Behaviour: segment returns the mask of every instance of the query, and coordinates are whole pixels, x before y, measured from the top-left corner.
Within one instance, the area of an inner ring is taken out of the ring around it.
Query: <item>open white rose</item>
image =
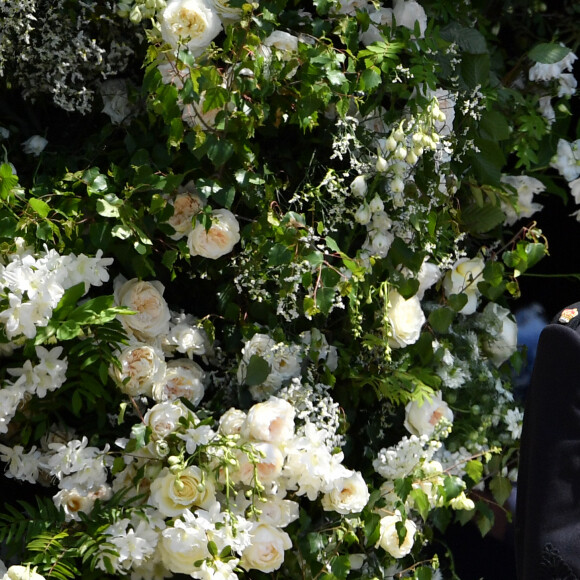
[[[231,407],[219,418],[219,432],[225,435],[236,435],[240,433],[246,418],[246,414],[244,411]]]
[[[152,398],[158,402],[167,401],[173,401],[182,397],[188,400],[195,406],[200,403],[205,393],[204,381],[205,373],[201,367],[196,363],[188,359],[178,359],[168,362],[164,377],[155,384],[152,390]]]
[[[370,495],[365,481],[359,472],[354,472],[348,477],[339,479],[335,481],[333,490],[325,494],[322,498],[322,505],[324,510],[329,511],[335,511],[341,514],[357,513],[363,510],[369,499]]]
[[[405,409],[406,413],[406,417],[404,423],[405,428],[411,433],[417,436],[430,435],[434,432],[436,426],[439,421],[444,418],[451,422],[453,421],[453,413],[447,404],[442,398],[441,393],[437,392],[432,396],[431,400],[425,399],[421,403],[414,401],[408,403]]]
[[[45,577],[39,574],[35,570],[36,568],[31,569],[29,566],[15,565],[9,567],[7,571],[2,580],[45,580]]]
[[[294,434],[294,425],[295,409],[288,401],[276,397],[272,397],[267,401],[253,405],[249,411],[242,427],[241,432],[245,438],[257,441],[274,442],[284,442],[291,438]]]
[[[175,229],[175,233],[169,237],[172,239],[177,240],[188,235],[193,230],[192,218],[203,209],[205,202],[195,193],[184,192],[178,194],[174,200],[170,201],[174,208],[174,214],[169,218],[168,223]]]
[[[158,350],[148,345],[143,345],[126,348],[117,356],[122,368],[112,365],[111,368],[111,373],[122,392],[131,396],[143,395],[151,396],[152,390],[157,383],[163,379],[166,369],[165,361]]]
[[[197,561],[201,561],[210,556],[207,546],[207,537],[205,531],[198,527],[189,526],[180,520],[178,520],[173,527],[168,527],[163,530],[159,544],[159,552],[164,566],[173,573],[177,573],[191,575],[199,569],[193,564]]]
[[[377,544],[381,547],[393,557],[398,559],[403,557],[410,553],[414,543],[414,538],[416,531],[416,526],[414,522],[408,519],[404,523],[406,531],[406,535],[402,543],[400,543],[396,526],[398,522],[402,521],[400,514],[396,514],[383,517],[380,521],[380,537]]]
[[[152,439],[162,439],[174,431],[179,425],[179,419],[183,416],[187,416],[187,411],[183,405],[179,402],[169,401],[156,404],[148,410],[143,419],[145,424],[152,429]]]
[[[192,256],[199,255],[206,258],[212,259],[216,259],[231,252],[236,243],[240,240],[239,225],[233,213],[226,209],[219,209],[212,212],[212,223],[210,228],[206,231],[205,226],[201,223],[196,223],[192,231],[188,236],[187,245]]]
[[[463,293],[467,296],[467,302],[460,312],[467,315],[474,313],[477,308],[478,302],[478,298],[480,293],[477,284],[484,279],[481,277],[485,264],[482,258],[477,257],[472,259],[462,258],[456,261],[451,270],[447,271],[443,280],[443,286],[446,296]]]
[[[295,36],[280,30],[274,30],[264,41],[264,45],[268,47],[274,47],[280,51],[283,59],[288,60],[292,57],[292,54],[297,52],[298,48],[298,38]]]
[[[506,309],[495,303],[488,303],[483,311],[483,317],[492,317],[492,328],[498,328],[490,333],[494,336],[484,343],[484,349],[496,366],[499,366],[511,357],[517,348],[517,323],[512,319],[510,310]]]
[[[35,156],[39,156],[40,154],[45,148],[48,142],[45,138],[39,135],[34,135],[22,143],[24,153],[29,154]]]
[[[287,533],[279,529],[267,524],[257,524],[251,533],[252,537],[251,545],[244,550],[240,563],[243,568],[247,570],[255,569],[267,573],[272,572],[280,568],[284,560],[284,551],[292,547],[291,539]]]
[[[137,313],[132,315],[124,315],[120,317],[123,325],[137,336],[144,339],[154,338],[169,332],[169,323],[171,316],[168,306],[163,296],[164,287],[159,281],[141,281],[136,278],[123,282],[124,278],[120,277],[115,280],[115,297],[117,305],[124,305]]]
[[[282,528],[299,518],[299,504],[295,501],[284,499],[279,496],[264,496],[264,502],[260,503],[260,513],[257,517],[260,523],[269,524],[278,528]]]
[[[163,40],[176,49],[184,44],[194,56],[200,56],[222,29],[221,21],[213,6],[204,0],[171,0],[159,16],[160,27]]]
[[[419,23],[420,33],[420,37],[423,37],[427,26],[427,19],[426,14],[421,5],[414,0],[395,0],[393,10],[394,17],[398,26],[403,26],[411,30],[414,30],[416,21]]]
[[[190,466],[175,474],[165,467],[158,476],[151,482],[149,503],[158,509],[164,517],[175,517],[181,515],[185,509],[195,506],[203,508],[207,508],[215,502],[215,487],[211,477],[196,466]]]
[[[252,444],[259,457],[255,463],[251,461],[245,453],[241,452],[238,458],[239,463],[238,468],[231,476],[232,480],[236,481],[240,481],[247,485],[253,484],[256,475],[260,483],[264,484],[274,482],[281,474],[284,463],[284,455],[278,446],[274,444],[262,442]]]
[[[389,300],[388,315],[390,326],[391,335],[389,337],[389,344],[394,348],[401,348],[414,343],[419,339],[421,329],[426,320],[417,296],[413,296],[406,300],[395,290],[389,291]]]

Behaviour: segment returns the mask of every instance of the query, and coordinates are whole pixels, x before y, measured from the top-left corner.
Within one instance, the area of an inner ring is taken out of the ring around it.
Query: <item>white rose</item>
[[[284,442],[294,436],[294,425],[295,409],[288,401],[276,397],[272,397],[267,401],[253,405],[248,412],[246,419],[242,427],[242,434],[245,438],[257,441],[276,442]]]
[[[499,366],[511,357],[517,348],[517,323],[512,319],[510,310],[506,309],[495,303],[488,303],[483,311],[484,317],[491,317],[493,321],[492,332],[493,337],[484,343],[484,349],[496,366]]]
[[[222,29],[221,22],[217,13],[205,0],[171,0],[159,16],[162,38],[175,49],[184,43],[194,56],[200,56]]]
[[[48,143],[46,139],[39,135],[34,135],[22,143],[24,153],[33,155],[38,157],[45,148]]]
[[[269,524],[278,528],[284,528],[299,517],[299,504],[295,501],[284,499],[279,496],[265,496],[259,507],[261,513],[257,517],[260,523]]]
[[[398,522],[402,521],[401,514],[397,513],[394,515],[384,516],[380,521],[380,538],[377,544],[381,547],[393,557],[398,559],[403,557],[410,553],[414,543],[414,538],[416,531],[416,524],[407,518],[404,524],[406,531],[405,539],[400,543],[396,525]]]
[[[440,280],[442,273],[438,266],[425,260],[422,265],[418,274],[419,287],[417,291],[416,295],[419,300],[423,298],[425,291],[432,287],[436,283]]]
[[[275,30],[264,40],[264,45],[268,47],[274,47],[282,52],[282,57],[284,60],[288,60],[292,57],[292,53],[296,53],[298,49],[298,38],[295,36],[283,31]]]
[[[162,295],[165,287],[158,281],[141,281],[136,278],[121,283],[119,277],[115,282],[115,296],[117,305],[124,305],[137,313],[133,315],[124,315],[120,317],[124,325],[138,336],[146,339],[169,333],[169,323],[171,316],[168,306]]]
[[[349,477],[338,479],[334,484],[335,486],[333,490],[325,494],[322,498],[322,505],[324,510],[329,511],[335,511],[341,514],[357,513],[362,511],[369,499],[370,495],[365,481],[359,472],[353,472]]]
[[[168,223],[174,228],[176,233],[170,236],[170,239],[177,240],[188,235],[193,230],[192,218],[203,209],[205,203],[198,195],[185,192],[178,194],[174,200],[170,201],[174,209],[174,214],[169,218]]]
[[[125,348],[118,357],[121,368],[114,365],[111,366],[111,374],[116,381],[119,387],[122,392],[131,396],[143,395],[151,396],[152,390],[157,383],[163,379],[166,369],[165,361],[156,349],[148,345],[140,345],[142,346],[130,347]]]
[[[187,245],[192,256],[199,255],[206,258],[212,259],[216,259],[232,251],[236,243],[240,240],[239,225],[234,215],[228,209],[220,209],[212,211],[212,224],[207,232],[203,224],[198,222],[188,236]]]
[[[364,197],[368,189],[365,176],[359,175],[351,182],[350,189],[353,194],[358,197]]]
[[[149,503],[160,511],[166,517],[175,517],[180,515],[187,509],[194,506],[202,508],[207,508],[215,502],[215,486],[209,474],[204,472],[197,466],[190,466],[177,473],[173,473],[167,468],[163,468],[158,477],[151,481]]]
[[[188,359],[179,359],[168,362],[164,378],[157,382],[152,389],[152,396],[154,400],[158,402],[167,401],[173,401],[182,397],[188,400],[195,406],[199,404],[203,398],[205,391],[204,383],[205,373],[201,367],[196,363]]]
[[[185,525],[182,521],[178,520],[173,527],[169,527],[163,530],[159,544],[159,550],[162,562],[167,569],[174,573],[191,575],[198,569],[194,565],[195,561],[200,561],[210,556],[207,546],[207,538],[205,530]]]
[[[128,98],[127,80],[123,79],[110,79],[101,83],[100,87],[100,91],[104,106],[102,112],[108,115],[113,124],[118,125],[126,123],[132,114],[134,109]]]
[[[412,434],[417,436],[430,435],[434,432],[436,426],[441,419],[444,418],[451,422],[453,421],[453,413],[445,401],[442,400],[441,392],[437,392],[432,396],[431,400],[425,399],[421,403],[414,401],[407,404],[405,409],[406,413],[406,417],[404,423],[405,428]]]
[[[186,322],[182,322],[171,327],[167,340],[169,345],[175,346],[176,350],[181,353],[185,354],[191,359],[195,355],[203,355],[208,353],[211,349],[211,347],[208,336],[204,329],[195,325],[191,325]]]
[[[406,300],[395,290],[389,291],[389,300],[388,315],[390,326],[391,335],[389,337],[389,344],[394,348],[401,348],[414,343],[419,339],[420,335],[421,329],[426,320],[417,296],[413,296]]]
[[[482,281],[481,275],[485,265],[483,259],[479,258],[467,259],[469,258],[461,258],[455,262],[451,270],[447,271],[443,280],[443,286],[446,296],[463,293],[469,299],[460,312],[467,315],[474,313],[477,308],[480,291],[477,286],[478,282]]]
[[[394,17],[398,26],[403,26],[411,30],[414,30],[416,21],[419,23],[420,33],[420,37],[423,37],[427,26],[427,18],[424,9],[414,0],[395,0],[393,10]]]
[[[167,401],[156,404],[147,411],[143,419],[145,424],[152,429],[152,439],[163,439],[177,429],[180,418],[187,415],[187,411],[183,405],[176,401]]]
[[[240,433],[246,418],[246,414],[242,411],[233,407],[225,412],[219,419],[219,432],[225,435],[235,435]]]
[[[45,577],[35,572],[35,568],[31,570],[29,566],[16,565],[14,566],[10,566],[2,580],[45,580]]]
[[[285,458],[280,448],[273,444],[264,442],[260,442],[252,444],[259,457],[255,463],[251,461],[245,453],[241,452],[238,457],[238,469],[232,473],[231,478],[235,481],[240,481],[247,485],[251,485],[256,475],[261,484],[274,482],[281,474]]]
[[[227,24],[236,22],[240,20],[243,14],[242,9],[230,6],[229,0],[211,0],[214,8],[218,14],[223,24]]]
[[[284,550],[290,549],[292,545],[291,539],[287,533],[272,526],[267,524],[257,524],[251,533],[252,537],[252,543],[244,551],[240,563],[243,568],[247,570],[256,569],[265,573],[269,573],[278,569],[282,566],[284,559]]]
[[[206,91],[202,91],[198,102],[185,104],[180,102],[180,106],[182,110],[182,119],[191,127],[198,127],[204,130],[215,127],[216,122],[216,118],[219,112],[223,110],[222,108],[214,108],[204,111]]]
[[[85,492],[75,487],[76,488],[61,490],[52,498],[57,508],[63,508],[66,521],[72,521],[70,520],[80,521],[79,513],[83,512],[88,515],[94,506],[95,498],[91,497]]]

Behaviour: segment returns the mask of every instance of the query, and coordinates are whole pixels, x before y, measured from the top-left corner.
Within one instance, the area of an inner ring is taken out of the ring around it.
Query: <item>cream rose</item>
[[[334,489],[322,496],[322,505],[324,510],[329,511],[334,511],[341,514],[348,514],[361,512],[367,503],[370,497],[367,485],[360,472],[354,472],[348,477],[344,478],[340,478],[334,482]]]
[[[482,281],[481,275],[485,265],[483,259],[479,258],[467,259],[469,258],[463,258],[458,260],[446,274],[443,280],[443,287],[447,296],[463,293],[467,296],[467,302],[460,312],[467,315],[474,313],[477,308],[480,291],[477,286],[478,282]]]
[[[212,259],[216,259],[231,252],[236,243],[240,240],[239,225],[233,213],[226,209],[220,209],[212,211],[212,223],[210,228],[206,231],[205,226],[198,222],[190,233],[187,242],[191,256],[199,255],[206,258]]]
[[[389,345],[394,348],[401,348],[414,343],[419,339],[421,329],[426,320],[417,296],[413,296],[409,299],[405,299],[395,290],[389,291],[389,299],[388,316],[390,327]]]
[[[204,508],[208,507],[215,502],[215,486],[209,474],[205,473],[198,466],[190,466],[178,473],[172,473],[168,468],[164,468],[156,479],[151,482],[149,503],[155,507],[166,517],[175,517],[182,514],[184,510],[194,506]]]
[[[225,412],[219,419],[219,431],[224,435],[235,435],[240,434],[241,430],[246,418],[246,414],[241,410],[232,407]]]
[[[264,41],[264,45],[268,47],[273,47],[281,51],[283,60],[289,60],[292,56],[292,54],[297,52],[298,48],[298,38],[295,36],[280,30],[274,30]]]
[[[41,575],[36,572],[36,568],[31,569],[29,566],[15,565],[9,567],[7,571],[2,580],[45,580],[45,577]]]
[[[137,313],[133,315],[121,315],[121,320],[125,327],[139,337],[145,339],[154,338],[169,332],[169,323],[171,316],[168,306],[163,297],[164,287],[159,281],[141,281],[136,278],[126,281],[120,277],[115,282],[115,297],[117,305],[124,305]]]
[[[200,56],[222,29],[221,22],[217,13],[209,3],[204,0],[171,0],[159,16],[160,27],[163,40],[175,49],[184,44],[194,56]]]
[[[261,484],[274,482],[280,476],[284,465],[284,455],[278,446],[273,444],[264,442],[259,443],[254,443],[253,447],[259,456],[256,463],[252,462],[245,453],[240,452],[238,468],[232,475],[232,480],[239,481],[247,485],[252,485],[255,474]]]
[[[153,439],[163,439],[174,431],[179,425],[179,419],[183,416],[187,416],[187,409],[179,402],[167,401],[156,404],[148,410],[143,419],[145,424],[151,428]]]
[[[291,539],[287,533],[272,526],[267,524],[257,524],[251,533],[252,537],[252,543],[243,552],[240,564],[244,569],[248,570],[255,569],[267,573],[273,572],[282,566],[284,559],[284,551],[292,547]]]
[[[381,547],[393,557],[398,559],[403,557],[410,553],[414,543],[414,538],[416,531],[416,524],[407,518],[404,524],[406,531],[405,539],[400,543],[396,525],[402,520],[400,513],[395,514],[383,517],[380,521],[380,537],[377,544]]]
[[[118,358],[121,368],[114,365],[111,366],[111,374],[119,386],[120,390],[127,395],[134,396],[142,395],[151,396],[153,388],[161,381],[162,381],[166,371],[166,364],[160,353],[154,348],[148,345],[140,345],[142,346],[129,347],[122,350]]]
[[[196,363],[188,359],[177,359],[169,362],[163,378],[155,384],[152,390],[152,398],[158,402],[167,401],[173,401],[182,397],[186,398],[195,406],[200,403],[205,393],[204,380],[205,374],[202,368]]]
[[[210,556],[207,546],[207,537],[204,530],[200,530],[186,525],[182,521],[178,520],[173,527],[169,527],[163,530],[159,544],[159,552],[164,566],[173,573],[192,575],[198,569],[193,565],[197,561],[201,561]]]
[[[193,229],[192,221],[193,217],[203,209],[205,202],[196,194],[185,192],[179,194],[170,202],[174,209],[174,214],[169,218],[168,222],[174,229],[176,233],[169,237],[174,240],[178,240],[188,235]]]
[[[295,409],[288,401],[276,397],[272,397],[267,401],[256,404],[250,408],[241,430],[242,435],[246,438],[257,441],[274,442],[284,442],[294,436],[294,425]]]
[[[299,504],[295,501],[284,499],[278,496],[266,496],[262,499],[266,500],[259,506],[261,512],[258,517],[259,522],[265,524],[269,524],[278,528],[282,528],[299,518]]]
[[[430,435],[434,432],[436,426],[439,421],[444,418],[451,422],[453,421],[453,413],[447,404],[442,398],[441,393],[437,391],[431,400],[425,399],[420,403],[413,401],[407,404],[405,409],[406,413],[406,417],[404,423],[405,428],[411,433],[417,436]]]
[[[488,303],[483,311],[483,317],[491,317],[493,322],[490,329],[492,336],[490,339],[484,342],[484,349],[496,366],[499,366],[511,357],[517,348],[518,337],[517,324],[511,316],[511,311],[495,303]]]

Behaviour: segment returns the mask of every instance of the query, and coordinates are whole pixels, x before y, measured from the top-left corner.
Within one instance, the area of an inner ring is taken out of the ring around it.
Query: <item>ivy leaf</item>
[[[558,62],[567,56],[572,51],[568,48],[557,43],[542,43],[537,45],[529,51],[528,55],[530,59],[538,63],[547,64],[553,64]]]
[[[512,489],[511,483],[508,478],[498,475],[490,481],[489,486],[494,498],[500,506],[505,504],[511,493]]]
[[[268,362],[258,355],[253,354],[246,368],[245,384],[251,387],[262,384],[267,378],[270,373],[271,368]]]
[[[451,308],[442,307],[431,312],[428,318],[428,321],[430,325],[436,333],[443,334],[447,333],[449,327],[454,319],[455,313]]]

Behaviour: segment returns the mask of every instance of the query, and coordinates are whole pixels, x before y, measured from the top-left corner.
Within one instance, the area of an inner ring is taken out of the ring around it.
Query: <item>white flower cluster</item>
[[[506,185],[511,190],[515,190],[516,197],[513,202],[507,203],[502,200],[502,209],[506,215],[505,224],[511,226],[519,219],[530,217],[543,208],[541,204],[533,201],[534,196],[545,191],[545,186],[542,182],[535,178],[522,175],[514,176],[502,175],[501,182]]]
[[[251,407],[247,413],[232,407],[221,416],[217,431],[190,412],[178,401],[160,402],[149,409],[142,419],[151,432],[151,442],[134,451],[133,438],[117,442],[125,449],[125,468],[115,474],[112,486],[115,492],[126,487],[130,496],[145,492],[144,501],[150,506],[143,517],[125,518],[111,525],[107,531],[118,554],[110,559],[117,572],[134,572],[150,578],[153,570],[187,574],[195,578],[211,578],[220,571],[224,578],[236,579],[234,568],[238,565],[247,570],[256,569],[268,574],[277,570],[284,562],[284,551],[292,547],[290,536],[282,529],[298,517],[298,503],[286,497],[291,492],[315,500],[320,497],[323,509],[345,514],[361,512],[369,498],[368,488],[360,474],[342,466],[342,453],[332,454],[324,444],[326,436],[311,424],[307,424],[302,436],[295,431],[295,409],[288,401],[274,397]],[[211,555],[210,542],[216,545],[219,553],[227,547],[231,547],[231,557],[224,560]],[[53,474],[64,462],[53,459]]]
[[[41,346],[34,347],[40,363],[34,365],[30,359],[25,361],[23,367],[7,369],[8,373],[14,377],[18,377],[14,381],[6,380],[0,390],[0,433],[6,433],[10,422],[13,418],[19,406],[30,397],[35,396],[42,398],[49,392],[59,389],[64,383],[66,379],[66,372],[68,364],[66,358],[60,359],[64,347],[55,347],[50,351]]]
[[[158,402],[169,401],[184,397],[194,405],[199,405],[205,393],[206,373],[200,365],[193,360],[193,356],[203,356],[212,353],[212,348],[207,334],[192,315],[181,313],[172,313],[163,297],[164,287],[159,281],[127,280],[120,276],[115,279],[115,297],[117,304],[129,307],[136,314],[120,316],[121,320],[130,337],[129,344],[118,353],[119,365],[111,365],[110,374],[123,392],[132,397],[146,396]],[[177,352],[189,358],[177,358],[167,362],[165,357],[171,357]]]
[[[91,286],[100,286],[110,278],[106,267],[113,263],[113,258],[103,258],[100,249],[94,259],[83,254],[78,255],[70,254],[61,256],[54,250],[46,249],[37,256],[23,244],[22,240],[16,239],[17,251],[13,254],[9,255],[5,264],[0,264],[0,296],[4,305],[0,314],[0,321],[3,325],[6,336],[9,340],[36,337],[37,328],[46,326],[50,320],[52,313],[66,290],[79,283],[84,283],[86,291]]]
[[[554,80],[558,80],[558,97],[569,96],[574,95],[577,86],[577,82],[572,73],[573,68],[573,64],[578,58],[574,53],[569,52],[564,58],[557,62],[552,64],[536,63],[529,69],[529,80],[537,82],[550,82]]]
[[[66,0],[8,0],[0,3],[0,19],[2,23],[2,33],[0,37],[0,76],[10,76],[13,83],[21,88],[24,98],[33,100],[43,94],[50,95],[57,106],[67,111],[76,111],[84,114],[90,112],[94,98],[96,85],[104,78],[113,76],[125,70],[134,49],[126,42],[132,35],[126,35],[113,18],[106,18],[108,29],[107,36],[94,29],[99,26],[100,17],[96,13],[98,4],[112,15],[114,8],[112,2],[82,2],[75,11],[68,10]],[[98,44],[96,39],[110,38],[106,46]]]
[[[302,360],[302,348],[298,345],[277,342],[268,335],[261,333],[256,333],[245,344],[242,350],[242,358],[238,367],[237,376],[239,384],[244,384],[248,378],[248,367],[253,357],[259,357],[269,365],[269,371],[265,379],[257,384],[252,383],[249,388],[251,394],[254,400],[261,401],[276,393],[284,383],[288,383],[291,379],[300,376]]]

